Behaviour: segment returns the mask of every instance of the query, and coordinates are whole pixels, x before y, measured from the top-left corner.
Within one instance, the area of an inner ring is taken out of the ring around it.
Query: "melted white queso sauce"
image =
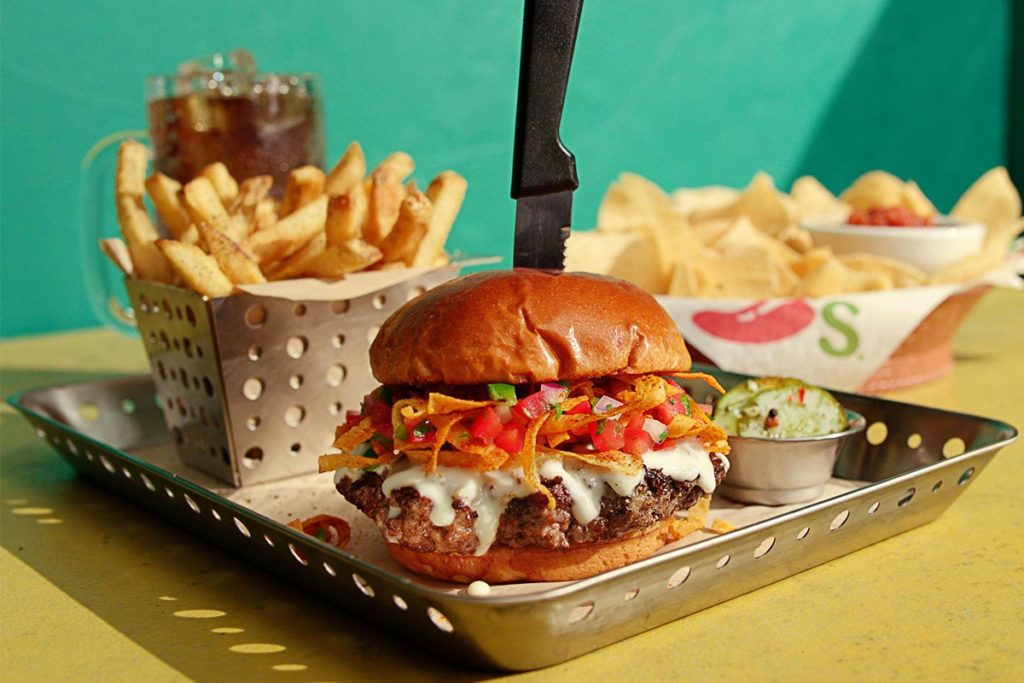
[[[531,495],[535,491],[525,483],[521,468],[480,472],[458,468],[438,466],[432,474],[425,474],[422,466],[405,461],[398,469],[381,473],[385,478],[381,488],[386,497],[398,488],[411,487],[432,503],[430,519],[433,524],[443,527],[452,524],[455,518],[454,500],[459,500],[475,512],[474,530],[478,541],[475,555],[484,555],[495,539],[501,515],[510,499]],[[598,517],[602,498],[608,488],[620,497],[628,497],[644,479],[644,471],[629,475],[600,468],[572,459],[551,459],[543,462],[538,469],[541,479],[559,478],[572,499],[572,514],[578,523],[585,526]],[[708,453],[698,439],[682,439],[674,448],[648,452],[641,456],[646,469],[662,471],[665,475],[678,481],[693,481],[708,494],[715,490],[714,467]],[[363,475],[363,470],[343,468],[335,472],[335,482],[345,477],[355,480]],[[393,507],[389,509],[389,519],[399,516],[401,509]],[[718,454],[727,471],[729,464],[727,458]]]

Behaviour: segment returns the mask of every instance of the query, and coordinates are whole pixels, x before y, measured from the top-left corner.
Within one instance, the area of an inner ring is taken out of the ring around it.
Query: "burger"
[[[680,380],[699,377],[721,389],[711,376],[689,372],[691,362],[685,343],[670,317],[649,294],[629,283],[603,276],[519,269],[476,273],[450,281],[405,304],[386,320],[370,348],[370,366],[380,384],[336,431],[335,452],[320,457],[320,472],[333,471],[336,490],[378,526],[393,558],[414,572],[454,582],[558,581],[582,578],[642,559],[703,525],[711,495],[728,470],[727,437],[680,385]]]

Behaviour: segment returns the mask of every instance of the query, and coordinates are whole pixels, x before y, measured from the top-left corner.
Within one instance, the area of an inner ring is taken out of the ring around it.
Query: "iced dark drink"
[[[224,162],[233,176],[239,180],[262,174],[274,176],[274,189],[281,192],[291,169],[308,164],[323,168],[325,147],[321,110],[315,80],[307,75],[259,74],[241,69],[198,63],[184,67],[174,76],[155,76],[148,80],[148,115],[154,168],[184,183],[196,177],[206,165],[219,161]]]

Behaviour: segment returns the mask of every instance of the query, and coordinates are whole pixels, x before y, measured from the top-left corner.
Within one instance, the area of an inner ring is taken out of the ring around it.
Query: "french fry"
[[[362,181],[366,174],[366,161],[361,147],[358,142],[352,142],[337,164],[329,173],[326,178],[324,191],[331,196],[344,194],[350,191],[354,186]]]
[[[325,228],[328,244],[340,244],[350,239],[361,238],[361,229],[366,217],[368,202],[364,184],[359,182],[354,184],[350,190],[344,193],[330,196],[326,215]]]
[[[175,239],[182,240],[192,224],[192,220],[179,197],[182,187],[179,182],[157,171],[145,180],[145,188],[156,211]]]
[[[166,283],[173,282],[174,275],[169,263],[154,246],[154,242],[158,239],[158,235],[140,198],[126,193],[117,198],[117,215],[122,234],[127,245],[132,259],[135,275],[142,279]]]
[[[330,278],[338,278],[350,273],[366,269],[381,259],[382,255],[377,247],[362,240],[354,239],[339,245],[330,245],[320,254],[310,260],[305,266],[305,273],[311,277]]]
[[[182,192],[183,205],[194,223],[198,225],[205,224],[227,236],[234,241],[239,241],[244,237],[239,234],[242,227],[234,222],[225,209],[212,182],[206,176],[200,176],[183,186]]]
[[[239,186],[237,182],[231,175],[225,164],[221,162],[216,162],[207,166],[201,171],[200,175],[206,178],[210,181],[222,203],[225,207],[229,205],[233,202],[239,191]]]
[[[294,212],[323,194],[325,183],[325,175],[318,167],[308,165],[292,170],[289,175],[281,208],[281,216],[284,217]]]
[[[159,250],[171,264],[189,288],[210,298],[230,295],[235,287],[221,270],[215,259],[197,246],[185,244],[175,240],[159,239],[155,243]]]
[[[321,196],[293,213],[278,220],[273,226],[254,232],[244,243],[245,250],[253,254],[262,267],[276,259],[284,258],[294,253],[324,228],[328,198],[325,194]]]
[[[145,183],[148,158],[148,151],[145,145],[134,140],[126,140],[119,145],[115,181],[115,194],[117,198],[127,195],[137,198],[141,201],[145,192]]]
[[[277,202],[273,199],[267,198],[262,200],[256,205],[252,222],[252,231],[254,232],[266,229],[273,226],[278,221],[277,206]]]
[[[323,253],[327,246],[326,235],[322,232],[317,234],[295,253],[284,259],[270,264],[265,270],[268,280],[274,281],[294,278],[303,276],[307,265],[313,259]]]
[[[368,206],[367,215],[362,230],[363,238],[370,243],[377,244],[388,234],[397,219],[401,202],[406,193],[402,183],[415,167],[410,156],[403,152],[395,152],[388,156],[371,174],[368,195]]]
[[[399,215],[393,228],[381,242],[379,246],[384,262],[403,262],[407,265],[411,264],[416,248],[428,232],[433,211],[433,206],[425,194],[418,191],[406,196],[401,203]]]
[[[433,210],[427,233],[420,242],[411,259],[409,264],[413,266],[430,266],[443,254],[443,248],[453,223],[459,212],[467,189],[467,181],[455,171],[442,171],[430,184],[425,193],[433,206]]]
[[[238,192],[235,198],[227,207],[228,213],[233,216],[241,215],[252,225],[258,206],[267,196],[272,186],[273,177],[269,175],[261,175],[245,179],[239,186]]]
[[[266,280],[257,263],[238,244],[222,233],[203,222],[197,226],[210,255],[214,257],[219,267],[233,284],[250,284],[266,282]]]

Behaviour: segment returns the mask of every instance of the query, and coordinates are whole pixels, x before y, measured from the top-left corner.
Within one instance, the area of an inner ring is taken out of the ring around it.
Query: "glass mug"
[[[108,136],[96,143],[82,161],[79,205],[81,246],[90,305],[101,320],[122,329],[134,330],[134,318],[122,286],[123,274],[102,254],[97,240],[120,235],[115,216],[114,179],[118,143],[129,138],[147,142],[151,150],[151,172],[159,171],[184,184],[195,177],[210,163],[223,162],[238,181],[263,173],[274,177],[271,194],[280,197],[291,169],[308,164],[324,167],[325,143],[319,85],[312,74],[257,73],[252,56],[242,49],[226,55],[218,54],[181,65],[175,74],[149,76],[145,84],[148,130],[126,130]],[[162,230],[158,216],[151,214],[158,230]]]

